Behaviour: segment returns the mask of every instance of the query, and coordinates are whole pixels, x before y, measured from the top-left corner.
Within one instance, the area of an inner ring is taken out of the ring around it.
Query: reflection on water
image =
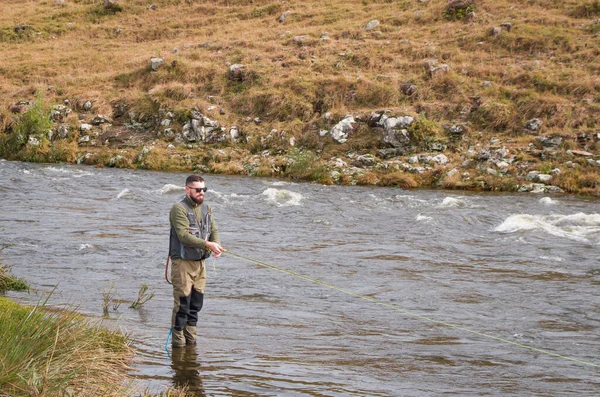
[[[39,292],[46,293],[59,284],[49,303],[55,306],[77,302],[79,310],[92,316],[102,317],[102,291],[114,285],[115,299],[122,303],[103,323],[128,331],[138,352],[132,373],[152,390],[162,390],[171,385],[186,385],[198,395],[222,396],[241,395],[311,396],[552,395],[596,396],[600,387],[598,368],[561,358],[565,356],[600,364],[600,269],[600,202],[565,196],[542,200],[540,196],[480,194],[386,188],[324,186],[207,175],[208,198],[225,246],[229,251],[286,269],[293,273],[280,272],[230,256],[209,261],[205,306],[200,314],[199,345],[166,353],[164,344],[170,328],[172,289],[163,279],[168,243],[168,211],[180,199],[186,174],[107,169],[76,166],[14,163],[0,160],[0,236],[3,264],[12,266],[15,276],[25,278]],[[129,308],[142,284],[147,284],[155,297],[138,310]],[[482,336],[482,334],[556,353],[560,358]],[[38,294],[9,293],[15,299],[36,303]],[[374,300],[369,301],[326,287],[326,283]],[[441,323],[424,321],[425,316]]]
[[[187,347],[172,349],[170,356],[171,356],[171,367],[173,371],[173,386],[175,387],[184,388],[191,394],[195,396],[206,396],[202,382],[201,373],[201,366],[198,360],[198,354],[195,346],[185,346]]]

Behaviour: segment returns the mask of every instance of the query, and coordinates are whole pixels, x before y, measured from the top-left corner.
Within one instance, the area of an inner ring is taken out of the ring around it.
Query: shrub
[[[47,144],[48,138],[48,133],[52,127],[52,123],[49,110],[42,101],[37,99],[26,112],[18,116],[13,126],[12,131],[0,138],[0,157],[12,159],[18,157],[26,146],[31,136],[35,138],[40,142],[40,148]],[[22,160],[36,161],[32,156],[30,152],[27,158]],[[38,149],[32,149],[33,153]]]
[[[287,157],[288,160],[284,175],[296,179],[319,181],[325,181],[328,176],[326,166],[321,162],[316,154],[308,150],[302,151],[294,147]]]

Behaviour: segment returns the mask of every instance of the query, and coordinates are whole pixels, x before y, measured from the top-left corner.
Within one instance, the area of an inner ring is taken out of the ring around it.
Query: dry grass
[[[143,0],[120,0],[120,12],[104,11],[101,0],[67,0],[61,5],[53,1],[7,0],[0,3],[0,51],[4,61],[0,67],[0,85],[4,90],[0,102],[0,125],[5,131],[15,118],[7,109],[20,100],[32,100],[36,94],[49,104],[62,103],[66,98],[80,114],[84,102],[91,100],[94,105],[88,115],[100,113],[112,116],[116,103],[127,103],[139,118],[149,119],[155,128],[160,114],[170,111],[186,116],[193,107],[204,111],[210,104],[224,109],[224,114],[214,114],[222,126],[238,125],[253,141],[246,147],[252,154],[267,149],[290,151],[290,146],[278,141],[266,147],[259,142],[273,127],[294,136],[300,148],[319,152],[324,160],[347,150],[372,152],[379,143],[363,129],[343,146],[315,137],[319,128],[327,128],[347,114],[358,114],[383,109],[399,114],[420,114],[434,126],[457,121],[468,124],[473,133],[520,138],[526,120],[539,117],[543,122],[542,134],[563,132],[575,138],[578,132],[597,128],[600,97],[600,46],[597,2],[576,0],[475,2],[475,18],[471,22],[446,18],[446,0],[419,2],[371,0],[350,3],[339,0],[278,2],[267,0],[164,0],[152,11]],[[142,166],[153,169],[187,167],[191,160],[169,165],[155,153]],[[423,69],[423,61],[433,59],[450,67],[448,74],[431,76]],[[246,64],[244,80],[235,82],[227,80],[228,65],[236,63]],[[163,65],[157,72],[150,72],[150,57],[164,57]],[[407,81],[418,86],[415,94],[405,95],[399,88]],[[374,31],[366,31],[363,26],[375,18],[381,23]],[[218,172],[238,172],[237,167],[213,166]],[[498,35],[489,34],[492,28],[510,21]],[[261,125],[246,124],[246,118],[261,117]],[[285,11],[290,11],[284,24],[276,20]],[[472,96],[480,97],[480,107],[472,106]],[[21,23],[29,26],[16,33],[15,27]],[[321,117],[328,111],[332,116],[328,123]],[[325,31],[329,40],[321,40]]]

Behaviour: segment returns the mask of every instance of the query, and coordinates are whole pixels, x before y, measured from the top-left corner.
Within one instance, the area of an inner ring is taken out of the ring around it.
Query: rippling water
[[[565,196],[501,195],[381,188],[325,186],[236,177],[206,175],[209,200],[227,250],[278,267],[281,271],[232,256],[209,260],[207,296],[201,315],[199,346],[170,353],[165,352],[172,303],[171,290],[163,276],[168,243],[168,210],[183,194],[186,174],[151,172],[0,161],[0,233],[3,264],[12,266],[12,274],[26,279],[38,293],[9,293],[14,299],[32,303],[58,285],[50,300],[50,305],[77,305],[79,312],[102,317],[102,292],[113,286],[118,300],[123,302],[105,323],[130,331],[139,354],[132,373],[144,385],[157,392],[171,385],[187,384],[199,395],[358,396],[503,395],[598,395],[600,391],[600,201]],[[156,295],[140,309],[128,309],[142,283]],[[523,347],[545,350],[557,356]]]

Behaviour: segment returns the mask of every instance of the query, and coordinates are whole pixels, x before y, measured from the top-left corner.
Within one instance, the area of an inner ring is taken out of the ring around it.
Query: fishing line
[[[407,315],[427,321],[463,331],[486,338],[509,344],[532,351],[590,366],[600,368],[600,365],[552,352],[547,350],[541,349],[499,337],[491,335],[458,325],[452,324],[447,322],[434,319],[421,315],[388,303],[383,302],[367,296],[358,294],[338,286],[313,278],[273,265],[234,253],[227,251],[224,254],[242,259],[252,263],[297,277],[341,292],[385,307],[397,311],[401,312]]]

